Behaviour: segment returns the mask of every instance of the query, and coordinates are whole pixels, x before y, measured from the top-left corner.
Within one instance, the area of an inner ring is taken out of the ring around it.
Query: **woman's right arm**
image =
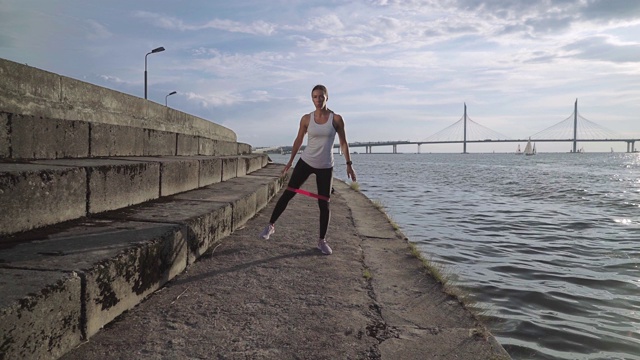
[[[294,141],[292,148],[291,156],[289,162],[285,166],[283,173],[284,174],[289,170],[293,163],[293,161],[303,143],[304,137],[307,131],[309,123],[310,116],[307,114],[301,118],[298,133]]]

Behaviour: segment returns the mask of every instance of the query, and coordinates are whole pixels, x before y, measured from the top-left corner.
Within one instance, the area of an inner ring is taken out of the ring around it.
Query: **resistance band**
[[[291,191],[304,195],[315,198],[320,200],[324,200],[328,202],[330,201],[330,198],[328,197],[313,193],[300,189],[293,188],[291,187],[287,187],[287,190]]]

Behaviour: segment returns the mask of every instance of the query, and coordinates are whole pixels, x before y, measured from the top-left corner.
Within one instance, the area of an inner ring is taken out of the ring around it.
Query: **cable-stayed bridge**
[[[582,117],[578,112],[576,99],[573,113],[569,117],[550,127],[534,134],[526,139],[512,139],[480,124],[469,118],[467,114],[466,103],[464,107],[464,114],[460,120],[453,124],[421,141],[395,141],[361,142],[348,143],[350,148],[365,147],[365,153],[371,153],[373,147],[392,146],[393,153],[397,153],[397,146],[413,144],[418,145],[418,154],[420,150],[420,146],[424,144],[446,144],[459,143],[463,145],[462,153],[467,153],[467,143],[491,143],[532,142],[572,142],[572,152],[578,152],[577,142],[627,142],[627,152],[638,152],[635,148],[635,142],[640,140],[624,138],[612,131]],[[340,148],[337,144],[333,148]]]

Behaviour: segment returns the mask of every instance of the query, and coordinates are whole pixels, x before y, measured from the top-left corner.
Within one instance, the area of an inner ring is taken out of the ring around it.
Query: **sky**
[[[329,87],[329,108],[344,117],[348,142],[387,141],[422,141],[436,137],[463,117],[465,103],[470,120],[509,139],[524,139],[570,118],[577,98],[579,115],[622,138],[640,138],[640,1],[632,0],[344,0],[307,1],[285,0],[172,0],[0,0],[0,57],[143,98],[145,54],[162,45],[167,50],[147,56],[148,99],[228,127],[238,134],[238,141],[257,147],[291,145],[296,136],[301,116],[314,110],[309,93],[316,83]],[[517,144],[467,145],[470,152],[514,151]],[[625,151],[626,143],[584,143],[585,151]],[[422,145],[421,152],[460,152],[462,145]],[[570,143],[538,143],[538,151],[569,151]],[[400,151],[416,152],[415,145]]]

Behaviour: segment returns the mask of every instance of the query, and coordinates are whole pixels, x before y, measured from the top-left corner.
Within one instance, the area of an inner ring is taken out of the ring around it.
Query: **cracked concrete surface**
[[[315,200],[298,194],[276,224],[276,233],[267,241],[258,239],[258,234],[267,222],[278,197],[274,198],[266,208],[167,285],[138,306],[121,316],[81,346],[68,353],[63,359],[394,359],[509,359],[508,355],[489,333],[478,331],[483,326],[457,301],[444,293],[440,285],[424,269],[420,261],[412,256],[403,234],[394,231],[385,215],[374,207],[367,197],[352,190],[344,183],[335,181],[336,192],[331,201],[332,217],[328,237],[335,254],[324,257],[316,247],[319,209]],[[314,191],[315,181],[310,178],[308,190]]]

